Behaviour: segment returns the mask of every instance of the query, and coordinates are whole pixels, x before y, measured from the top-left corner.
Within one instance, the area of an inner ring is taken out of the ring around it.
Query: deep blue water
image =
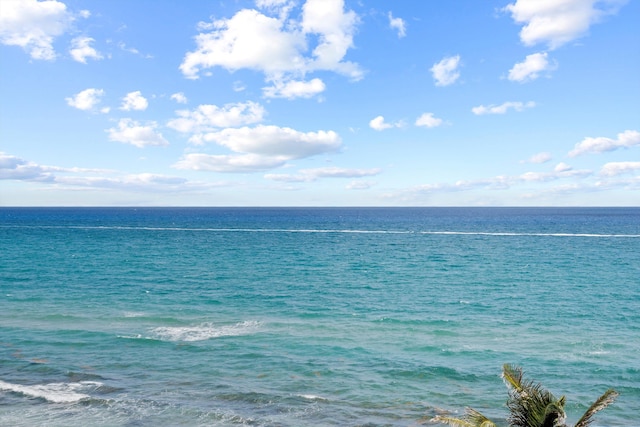
[[[640,405],[640,208],[0,208],[0,426],[418,426],[437,414],[473,407],[504,423],[507,391],[499,376],[503,362],[520,364],[531,378],[541,382],[557,395],[566,395],[570,424],[609,386],[622,393],[615,403],[596,416],[596,426],[634,426]]]

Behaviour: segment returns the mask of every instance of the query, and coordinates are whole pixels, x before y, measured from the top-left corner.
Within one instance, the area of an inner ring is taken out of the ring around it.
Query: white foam
[[[101,386],[102,384],[98,382],[93,382],[87,381],[75,383],[53,383],[34,385],[29,386],[9,383],[0,380],[0,390],[23,394],[27,396],[44,399],[52,403],[70,403],[77,402],[84,399],[90,398],[90,395],[81,392]]]
[[[142,317],[146,315],[144,312],[135,312],[127,311],[123,313],[123,316],[126,318],[133,318]]]
[[[412,234],[435,235],[458,235],[481,236],[507,236],[516,237],[523,236],[546,237],[570,237],[593,238],[640,238],[640,234],[605,234],[583,233],[538,233],[516,232],[493,232],[471,231],[422,231],[400,230],[378,230],[356,229],[296,229],[240,228],[199,228],[177,227],[146,227],[124,226],[18,226],[15,225],[6,226],[0,225],[0,228],[32,228],[55,229],[73,229],[90,230],[94,229],[107,230],[130,230],[163,231],[214,232],[249,233],[343,233],[366,234]]]
[[[224,336],[237,336],[250,334],[255,332],[260,327],[260,322],[254,321],[246,321],[231,325],[216,326],[212,323],[208,322],[195,326],[173,327],[159,327],[151,330],[155,338],[167,341],[201,341]]]
[[[300,394],[299,397],[309,400],[327,401],[329,400],[325,398],[320,396],[307,394]]]

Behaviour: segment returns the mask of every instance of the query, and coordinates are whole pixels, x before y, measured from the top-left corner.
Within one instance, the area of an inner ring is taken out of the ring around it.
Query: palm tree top
[[[508,419],[509,427],[567,427],[564,406],[566,402],[565,396],[557,398],[540,384],[526,379],[521,367],[510,364],[503,365],[502,377],[509,390],[509,396],[507,402],[507,406],[510,412]],[[495,423],[479,412],[471,408],[466,408],[464,416],[459,418],[443,416],[437,416],[430,421],[447,424],[452,427],[496,427]],[[614,389],[609,389],[590,406],[574,427],[589,427],[595,414],[615,401],[619,394]]]

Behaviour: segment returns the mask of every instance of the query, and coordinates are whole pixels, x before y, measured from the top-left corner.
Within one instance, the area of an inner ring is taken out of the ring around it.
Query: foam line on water
[[[120,230],[143,231],[160,231],[215,232],[244,233],[316,233],[320,234],[331,233],[362,234],[411,234],[434,235],[458,235],[481,236],[494,236],[517,237],[523,236],[542,237],[571,237],[594,238],[640,238],[640,234],[617,234],[609,233],[605,234],[593,233],[538,233],[516,232],[495,232],[473,231],[451,231],[447,230],[423,231],[401,230],[377,230],[355,229],[289,229],[285,228],[281,229],[277,228],[201,228],[179,227],[147,227],[125,226],[56,226],[52,225],[44,226],[12,226],[0,225],[0,228],[27,228],[60,229],[99,230]]]

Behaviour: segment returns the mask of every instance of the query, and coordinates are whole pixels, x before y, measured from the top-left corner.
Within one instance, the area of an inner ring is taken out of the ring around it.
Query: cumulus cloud
[[[377,131],[381,131],[386,129],[395,128],[399,128],[404,126],[404,122],[400,121],[393,123],[389,123],[385,121],[384,117],[380,115],[376,117],[369,122],[369,126],[373,129]]]
[[[89,88],[80,92],[72,97],[65,98],[69,106],[82,110],[87,111],[93,110],[95,106],[99,104],[101,100],[101,97],[105,94],[104,90],[100,89],[93,88]]]
[[[53,177],[51,173],[46,168],[18,157],[1,152],[0,153],[0,179],[13,180],[38,181],[50,181]]]
[[[344,11],[344,0],[308,0],[304,3],[300,16],[296,18],[290,14],[293,2],[265,0],[257,3],[266,13],[251,9],[242,9],[229,19],[216,20],[210,23],[201,23],[199,27],[201,31],[195,38],[196,50],[186,54],[180,68],[186,78],[197,79],[203,70],[219,66],[231,71],[242,69],[251,69],[263,72],[267,81],[274,83],[295,81],[306,73],[321,70],[332,71],[346,75],[356,80],[362,78],[362,71],[357,64],[343,60],[347,52],[353,45],[353,38],[359,19],[353,11]],[[264,13],[278,14],[271,16]]]
[[[186,155],[172,166],[177,169],[185,170],[204,171],[226,173],[250,173],[261,172],[282,166],[287,162],[287,157],[275,156],[266,156],[255,154],[231,155],[211,155],[199,153],[191,153]]]
[[[439,118],[434,117],[433,113],[424,113],[419,117],[418,117],[415,123],[416,126],[431,128],[440,126],[443,122],[443,120]]]
[[[73,15],[68,10],[64,3],[53,0],[42,1],[30,0],[3,0],[0,9],[0,40],[3,44],[22,47],[33,59],[42,60],[54,60],[56,55],[53,45],[54,39],[63,34],[68,30],[73,19]]]
[[[173,100],[178,103],[182,104],[186,104],[188,103],[188,99],[187,98],[183,92],[178,92],[180,93],[175,93],[170,96],[170,99]]]
[[[522,162],[523,163],[540,164],[548,162],[552,159],[552,157],[551,153],[547,152],[542,152],[535,154],[532,156],[527,160]]]
[[[627,173],[633,173],[640,170],[640,162],[626,161],[628,162],[611,162],[607,163],[601,168],[600,175],[605,176],[614,176]]]
[[[88,59],[101,60],[103,57],[96,49],[91,46],[91,43],[95,41],[92,37],[76,37],[71,42],[71,48],[69,52],[73,59],[79,62],[86,64]]]
[[[550,172],[525,172],[511,181],[534,182],[546,182],[553,181],[565,178],[592,176],[593,172],[589,170],[576,170],[564,163],[560,163]]]
[[[181,177],[149,173],[129,174],[114,170],[79,168],[75,167],[70,168],[42,165],[0,152],[0,179],[45,183],[58,188],[69,187],[100,189],[115,189],[133,192],[154,192],[159,193],[174,192],[199,191],[224,185],[227,187],[228,183],[205,183],[193,182]]]
[[[250,153],[268,156],[282,156],[288,159],[298,159],[338,150],[341,144],[341,139],[337,133],[332,131],[302,132],[285,127],[259,125],[255,127],[229,128],[216,132],[207,133],[204,137],[205,142],[214,142],[235,152],[242,153]]]
[[[294,182],[311,182],[323,178],[357,178],[378,175],[382,170],[377,168],[371,169],[356,169],[333,167],[326,167],[324,168],[302,169],[296,174],[268,174],[264,177],[271,180],[291,183]]]
[[[527,108],[531,108],[535,106],[535,102],[529,102],[525,103],[521,102],[506,102],[500,105],[489,105],[487,106],[483,105],[477,106],[472,108],[472,112],[477,115],[494,114],[504,114],[511,109],[518,112],[522,111]]]
[[[391,12],[389,12],[388,15],[390,28],[396,30],[399,38],[405,37],[406,35],[406,25],[404,20],[400,18],[394,18]]]
[[[460,65],[460,55],[455,55],[457,56],[446,57],[437,63],[434,64],[430,70],[432,73],[436,86],[447,86],[452,84],[460,77],[460,73],[458,69]]]
[[[214,130],[219,128],[234,127],[257,123],[262,121],[266,113],[263,107],[259,104],[254,102],[249,101],[245,103],[233,103],[227,104],[221,107],[214,105],[207,104],[201,105],[193,110],[180,110],[176,112],[178,117],[169,121],[167,126],[182,133],[191,133],[198,134]]]
[[[140,148],[148,146],[164,146],[170,143],[163,137],[161,133],[157,132],[157,123],[152,121],[144,125],[131,119],[121,119],[118,123],[117,128],[112,128],[108,130],[110,140],[133,145]]]
[[[523,62],[515,64],[512,69],[509,70],[508,80],[522,83],[534,80],[538,78],[542,72],[556,70],[556,65],[549,62],[547,52],[539,52],[527,56]]]
[[[142,95],[140,91],[137,91],[128,93],[123,99],[120,109],[126,111],[135,110],[144,111],[148,106],[148,102],[146,98]]]
[[[180,169],[203,170],[219,172],[239,172],[243,173],[263,171],[283,166],[287,161],[305,158],[325,153],[337,151],[341,145],[341,139],[338,134],[332,131],[302,132],[290,128],[259,125],[255,127],[228,128],[215,132],[206,133],[201,136],[201,142],[212,142],[225,147],[237,154],[225,155],[211,155],[200,153],[192,153],[185,156],[173,166]]]
[[[625,148],[629,148],[640,145],[640,132],[633,130],[627,130],[618,134],[616,139],[604,137],[588,137],[579,143],[576,144],[573,150],[572,150],[567,154],[571,157],[575,157],[587,153],[600,153],[612,151]]]
[[[572,170],[573,168],[569,165],[563,162],[561,162],[557,164],[554,169],[555,172],[566,172]]]
[[[289,99],[300,98],[310,98],[324,91],[326,87],[323,81],[317,77],[309,81],[303,81],[291,80],[286,82],[281,80],[275,81],[273,86],[263,88],[264,95],[268,98],[285,98]]]
[[[520,33],[520,39],[525,45],[530,46],[545,42],[550,49],[554,49],[580,37],[587,33],[591,25],[597,22],[604,16],[616,13],[626,0],[573,0],[551,1],[529,0],[518,0],[515,2],[507,5],[504,10],[511,13],[512,18],[516,23],[524,25]]]

